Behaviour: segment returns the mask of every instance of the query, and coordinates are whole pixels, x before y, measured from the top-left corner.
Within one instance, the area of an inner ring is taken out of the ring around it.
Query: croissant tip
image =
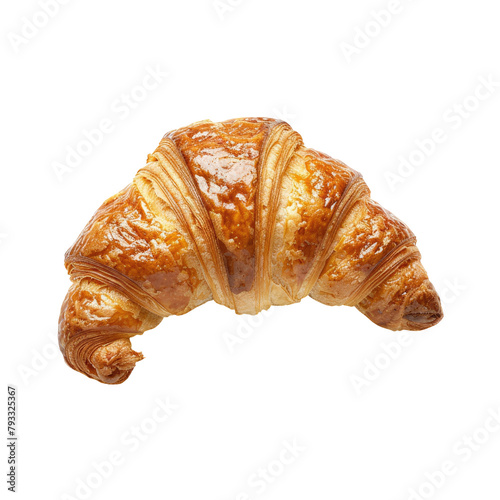
[[[407,325],[406,329],[413,330],[421,330],[429,328],[439,323],[442,319],[444,315],[441,313],[425,313],[421,314],[414,314],[406,315],[402,318],[406,319]]]
[[[95,372],[92,377],[106,384],[119,384],[125,381],[129,377],[137,362],[145,358],[142,353],[132,350],[129,339],[119,339],[107,345],[99,347],[93,354],[90,361]]]
[[[426,282],[412,294],[404,310],[403,319],[406,322],[405,329],[412,330],[421,330],[429,328],[436,325],[443,319],[444,315],[439,297],[433,286],[430,282]]]

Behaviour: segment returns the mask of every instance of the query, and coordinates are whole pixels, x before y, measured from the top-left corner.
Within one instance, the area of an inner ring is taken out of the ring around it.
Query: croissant
[[[323,304],[354,306],[374,323],[391,330],[422,330],[438,323],[443,315],[439,298],[420,261],[415,237],[408,227],[374,201],[360,174],[342,163],[303,145],[301,136],[283,121],[265,118],[243,118],[217,123],[207,120],[167,133],[130,185],[103,203],[65,256],[65,265],[73,283],[62,305],[59,323],[59,343],[66,362],[74,369],[103,383],[118,384],[127,379],[142,354],[132,350],[130,338],[158,325],[165,316],[183,314],[212,299],[240,314],[254,314],[273,305],[295,304],[308,295]]]

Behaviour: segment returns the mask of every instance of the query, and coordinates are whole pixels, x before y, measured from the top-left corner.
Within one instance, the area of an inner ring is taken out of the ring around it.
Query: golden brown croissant
[[[63,304],[59,324],[59,343],[69,366],[102,382],[113,384],[124,382],[143,355],[132,350],[130,338],[158,325],[164,316],[183,314],[212,299],[240,313],[255,314],[271,306],[295,303],[308,295],[327,305],[353,305],[376,324],[392,330],[420,330],[436,324],[443,317],[440,301],[421,264],[415,237],[408,227],[370,198],[370,192],[359,173],[324,154],[303,146],[301,136],[285,122],[264,118],[246,118],[217,123],[204,121],[167,133],[129,186],[103,203],[65,256],[65,264],[73,282]]]

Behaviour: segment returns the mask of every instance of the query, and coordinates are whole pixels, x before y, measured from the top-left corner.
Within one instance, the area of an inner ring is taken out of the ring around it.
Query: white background
[[[373,15],[395,5],[388,1],[221,0],[217,10],[211,1],[68,1],[41,27],[26,27],[30,21],[45,22],[37,1],[3,2],[0,25],[2,34],[0,246],[4,384],[16,384],[19,392],[19,456],[18,499],[125,498],[232,500],[259,499],[499,499],[500,428],[489,415],[500,413],[500,333],[498,329],[498,212],[500,87],[478,89],[483,101],[473,98],[481,78],[500,82],[498,7],[492,0],[457,1],[402,0],[392,17]],[[211,302],[183,317],[170,318],[132,344],[146,356],[122,386],[105,386],[67,368],[53,344],[60,306],[69,285],[62,256],[102,201],[129,183],[166,131],[203,119],[221,120],[243,116],[275,116],[283,118],[302,134],[306,144],[340,159],[363,173],[375,199],[406,222],[417,235],[424,264],[443,301],[445,318],[437,327],[407,337],[378,328],[353,308],[330,308],[308,299],[257,318],[254,324]],[[112,121],[113,128],[72,171],[56,176],[54,163],[64,163],[68,147],[74,148],[104,119]],[[447,137],[421,162],[415,141],[428,141],[439,127]],[[156,398],[168,398],[179,407],[164,423],[154,422]],[[149,68],[170,73],[153,90],[137,90]],[[105,479],[97,475],[93,466],[121,453],[122,460]],[[301,448],[292,463],[279,465],[285,440]],[[129,440],[135,426],[147,431],[136,451]],[[420,165],[397,172],[402,158],[413,155]],[[142,101],[124,109],[119,100],[131,92]],[[270,466],[272,482],[254,480]],[[445,462],[454,472],[446,476],[436,472]],[[226,339],[240,340],[231,353]],[[464,99],[469,110],[457,118]],[[80,484],[91,481],[89,492]]]

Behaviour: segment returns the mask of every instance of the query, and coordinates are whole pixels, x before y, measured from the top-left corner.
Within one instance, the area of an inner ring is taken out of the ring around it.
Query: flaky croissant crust
[[[219,123],[204,121],[167,133],[129,186],[103,203],[66,254],[65,263],[73,284],[62,306],[59,327],[59,344],[70,367],[104,383],[122,383],[143,355],[132,350],[129,338],[156,326],[165,316],[183,314],[212,299],[240,313],[255,314],[271,306],[295,303],[308,295],[326,305],[353,305],[376,324],[392,330],[420,330],[436,324],[443,316],[439,298],[420,262],[415,236],[408,227],[370,198],[370,192],[359,173],[324,154],[304,146],[300,135],[285,122],[266,118],[242,118]]]

